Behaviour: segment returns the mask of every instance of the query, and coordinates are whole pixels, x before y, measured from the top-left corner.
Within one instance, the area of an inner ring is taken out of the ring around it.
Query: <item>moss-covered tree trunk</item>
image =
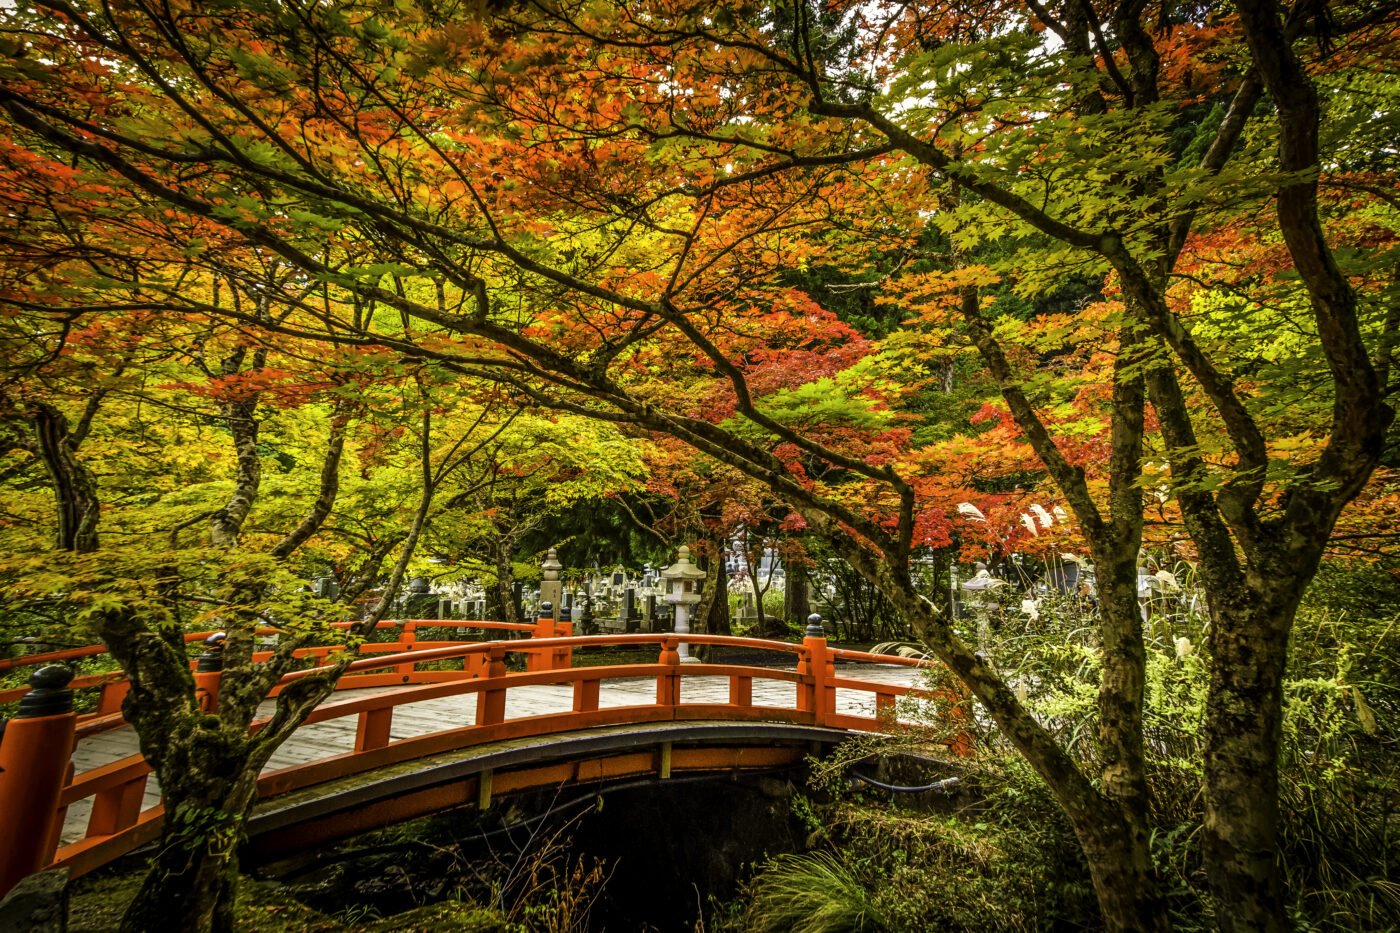
[[[1141,929],[1167,928],[1151,854],[1150,800],[1143,732],[1144,725],[1146,653],[1137,590],[1139,535],[1131,536],[1095,550],[1095,564],[1098,583],[1102,671],[1098,695],[1097,741],[1099,790],[1111,814],[1096,818],[1067,811],[1084,848],[1106,923],[1111,912],[1120,912],[1119,929],[1129,929],[1141,921],[1142,913],[1157,915],[1154,924]],[[1132,889],[1119,888],[1125,879],[1131,879]]]
[[[256,773],[250,773],[248,751],[240,737],[227,735],[223,729],[203,729],[191,722],[190,728],[182,729],[168,743],[178,764],[159,769],[166,812],[161,835],[142,885],[123,918],[122,933],[144,933],[161,930],[179,930],[194,933],[227,933],[235,928],[233,916],[238,876],[237,850],[243,827],[256,797]]]
[[[269,673],[251,669],[230,672],[252,686],[230,704],[235,708],[220,716],[200,711],[192,681],[182,685],[182,675],[150,640],[138,639],[143,645],[132,660],[138,674],[123,709],[141,737],[141,749],[160,780],[165,812],[160,838],[142,884],[122,919],[122,933],[148,933],[167,930],[198,933],[232,933],[238,884],[238,852],[253,805],[258,801],[258,776],[275,750],[334,688],[339,669],[317,678],[304,678],[282,694],[268,727],[257,735],[249,735],[248,724],[259,705],[247,702],[266,692]]]
[[[102,621],[102,636],[126,671],[132,688],[123,703],[123,714],[138,734],[141,750],[159,780],[166,812],[161,836],[142,885],[123,918],[122,933],[174,930],[210,933],[231,931],[238,872],[237,852],[251,808],[257,799],[257,778],[270,757],[304,719],[332,691],[344,664],[286,685],[267,724],[255,735],[248,731],[267,692],[285,671],[296,665],[291,651],[305,640],[290,640],[271,661],[254,663],[250,653],[226,665],[215,710],[205,710],[182,649],[146,627],[133,613],[112,613]]]
[[[1287,670],[1289,640],[1299,604],[1322,559],[1324,535],[1308,546],[1289,548],[1281,539],[1257,543],[1243,584],[1230,590],[1212,588],[1207,594],[1212,614],[1207,643],[1212,664],[1206,704],[1204,765],[1206,817],[1202,837],[1207,882],[1218,905],[1231,905],[1220,917],[1220,928],[1229,933],[1287,930],[1286,896],[1278,864],[1279,800],[1279,759],[1284,711],[1283,680]]]
[[[1231,906],[1220,919],[1222,931],[1280,931],[1288,928],[1282,886],[1276,864],[1278,824],[1278,757],[1283,711],[1282,683],[1287,661],[1286,648],[1293,611],[1239,606],[1214,614],[1209,640],[1212,661],[1206,718],[1205,788],[1206,818],[1202,837],[1209,885],[1218,904]]]

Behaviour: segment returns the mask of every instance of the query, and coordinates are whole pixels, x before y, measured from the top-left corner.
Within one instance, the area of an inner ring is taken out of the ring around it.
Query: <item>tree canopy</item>
[[[521,533],[576,501],[723,487],[730,512],[697,507],[679,528],[775,526],[822,540],[905,618],[1050,788],[1080,840],[1109,929],[1166,928],[1152,855],[1143,712],[1146,659],[1136,579],[1143,544],[1194,561],[1212,614],[1204,774],[1206,872],[1223,929],[1283,929],[1277,865],[1277,763],[1289,635],[1300,600],[1330,547],[1364,552],[1397,507],[1392,394],[1397,333],[1393,75],[1397,20],[1392,4],[1084,2],[463,4],[239,0],[211,5],[43,0],[3,15],[0,100],[9,132],[1,142],[5,436],[31,479],[7,523],[27,560],[55,560],[39,539],[80,556],[119,536],[175,536],[203,521],[208,549],[330,561],[366,583],[397,548],[396,584],[421,537],[462,554],[482,545],[503,587]],[[915,558],[957,550],[965,557],[1079,551],[1098,569],[1098,760],[1082,766],[915,581]],[[104,640],[129,640],[159,599],[102,584],[90,607]],[[249,596],[240,576],[215,611],[223,618]],[[433,520],[465,506],[474,518],[451,526]],[[340,488],[347,448],[363,469]]]

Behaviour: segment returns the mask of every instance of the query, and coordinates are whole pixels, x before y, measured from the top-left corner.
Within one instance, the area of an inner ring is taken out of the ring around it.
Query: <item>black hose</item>
[[[950,777],[926,785],[916,786],[905,786],[888,784],[851,770],[847,772],[849,776],[861,782],[883,790],[899,793],[923,793],[927,792],[942,793],[948,793],[961,784],[961,777]]]

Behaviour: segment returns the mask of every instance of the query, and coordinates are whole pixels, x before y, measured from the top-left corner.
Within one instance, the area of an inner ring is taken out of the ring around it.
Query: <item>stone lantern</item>
[[[660,571],[663,585],[663,599],[674,606],[675,617],[674,632],[683,635],[689,633],[689,612],[691,607],[700,601],[700,583],[707,575],[691,561],[689,548],[683,545],[678,549],[676,563]],[[699,660],[689,655],[687,644],[681,643],[678,650],[681,662],[694,662]]]
[[[545,560],[541,563],[542,579],[540,586],[539,599],[541,604],[547,603],[551,605],[555,622],[559,621],[563,602],[563,584],[561,580],[562,563],[558,560],[557,549],[549,548]]]
[[[976,621],[979,650],[987,652],[991,633],[990,615],[996,607],[996,591],[1005,585],[1005,581],[996,578],[992,576],[985,563],[979,561],[975,565],[976,571],[972,578],[962,583],[960,587],[963,592],[966,607],[972,611]]]
[[[414,577],[410,582],[403,600],[403,612],[406,617],[416,619],[429,619],[437,617],[439,605],[437,596],[433,593],[429,581],[422,577]]]

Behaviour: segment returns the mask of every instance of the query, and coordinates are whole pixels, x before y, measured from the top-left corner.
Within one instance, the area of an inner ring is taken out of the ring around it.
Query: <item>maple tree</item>
[[[520,554],[521,543],[543,538],[552,545],[563,543],[553,522],[579,504],[612,500],[641,488],[647,479],[647,465],[639,445],[612,426],[572,416],[545,417],[526,412],[516,417],[443,491],[442,513],[432,536],[433,551],[455,557],[456,573],[488,584],[488,615],[507,621],[521,621],[515,598],[516,565],[521,557],[536,558],[535,553]]]
[[[1144,644],[1136,587],[1146,481],[1165,491],[1190,534],[1213,615],[1205,771],[1207,872],[1225,928],[1280,929],[1285,921],[1274,863],[1280,686],[1292,617],[1342,512],[1376,469],[1389,423],[1396,304],[1383,287],[1392,179],[1368,161],[1381,128],[1343,118],[1368,109],[1368,84],[1346,93],[1324,121],[1317,87],[1330,69],[1370,76],[1395,41],[1391,11],[1244,0],[1229,11],[1136,2],[724,5],[679,2],[467,10],[397,5],[101,6],[47,0],[9,16],[2,106],[14,134],[2,154],[18,189],[36,195],[9,215],[24,230],[55,203],[75,218],[119,214],[127,252],[161,251],[160,261],[89,276],[82,292],[27,280],[4,296],[8,306],[74,320],[108,310],[233,321],[270,343],[318,342],[432,364],[462,379],[484,379],[517,399],[672,437],[759,485],[875,585],[983,706],[1055,794],[1083,846],[1106,923],[1113,929],[1161,929],[1167,922],[1151,859],[1143,728]],[[955,502],[980,492],[989,539],[1010,539],[1042,489],[991,492],[949,476],[956,448],[909,450],[913,429],[887,412],[912,397],[887,365],[950,372],[940,327],[970,340],[1003,401],[978,416],[1006,464],[1049,477],[1098,569],[1102,661],[1097,772],[1079,766],[988,661],[976,654],[912,580],[911,557],[975,531],[955,523]],[[1292,413],[1314,439],[1286,450],[1300,430],[1269,412],[1285,373],[1245,366],[1232,347],[1245,319],[1281,304],[1306,325],[1287,357],[1325,403]],[[819,265],[871,284],[917,318],[877,348],[795,286],[791,270]],[[295,287],[263,290],[249,309],[180,287],[189,265],[247,276],[249,249],[296,271]],[[1353,268],[1320,194],[1322,171],[1375,216],[1354,226],[1373,267]],[[1265,275],[1224,274],[1208,255],[1244,241],[1278,245]],[[1054,312],[1067,272],[1101,290],[1092,315]],[[1219,332],[1191,321],[1197,302],[1216,302]]]
[[[154,929],[170,918],[169,889],[183,887],[207,893],[185,901],[182,923],[227,925],[232,902],[230,865],[264,764],[332,687],[353,652],[332,656],[329,669],[279,696],[264,729],[250,735],[250,725],[278,677],[308,663],[296,654],[303,648],[348,643],[327,625],[350,617],[350,605],[383,587],[347,638],[353,649],[389,611],[416,550],[437,488],[494,436],[499,400],[454,376],[445,384],[422,366],[354,352],[333,354],[286,340],[274,347],[239,325],[211,315],[147,316],[124,308],[51,323],[38,295],[91,293],[93,274],[106,279],[111,267],[69,240],[67,254],[35,270],[31,238],[7,256],[11,301],[0,334],[12,351],[0,379],[6,446],[3,475],[11,507],[0,524],[0,581],[7,595],[6,624],[57,648],[82,645],[96,635],[128,673],[132,689],[123,708],[161,785],[167,811],[160,852],[124,921],[129,929]],[[212,305],[254,305],[253,320],[267,320],[266,289],[289,289],[286,266],[240,255],[240,276],[210,276],[185,264],[178,284]],[[208,708],[195,688],[182,634],[220,628],[226,636],[217,650],[226,675],[216,707]],[[339,603],[311,596],[304,581],[336,563],[344,567]],[[256,631],[270,626],[278,632],[271,659],[254,661]],[[87,216],[83,234],[101,239],[102,217]],[[351,457],[362,464],[358,475],[342,476]],[[386,581],[379,571],[398,552]],[[439,421],[451,422],[444,441]]]

